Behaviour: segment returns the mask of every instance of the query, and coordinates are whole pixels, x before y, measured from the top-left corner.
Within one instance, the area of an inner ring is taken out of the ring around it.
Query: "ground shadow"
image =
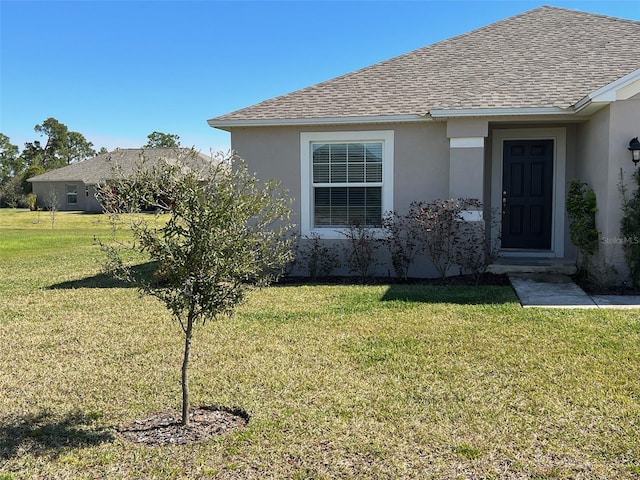
[[[40,413],[14,417],[4,421],[0,426],[0,460],[8,460],[25,452],[29,452],[35,455],[48,455],[56,457],[66,450],[74,448],[95,446],[115,440],[115,435],[112,430],[107,427],[95,425],[95,421],[99,418],[99,414],[87,414],[77,411],[69,413],[61,418],[45,411]]]
[[[285,277],[273,285],[284,287],[302,285],[310,286],[353,285],[376,286],[388,287],[380,301],[398,301],[428,303],[442,303],[466,305],[516,303],[517,299],[507,275],[485,273],[478,279],[468,275],[452,276],[444,278],[416,278],[402,279],[386,277],[371,277],[363,281],[355,277],[327,277],[314,279],[302,277]]]
[[[118,279],[106,273],[100,273],[100,274],[80,279],[63,282],[49,286],[48,289],[67,289],[90,288],[131,288],[135,286],[131,283],[123,280]],[[131,271],[134,278],[151,283],[154,281],[154,273],[157,268],[157,262],[149,262],[132,267]]]
[[[512,288],[502,285],[461,286],[457,285],[412,285],[390,285],[380,301],[397,301],[427,303],[442,303],[464,305],[504,304],[517,302],[517,298]]]

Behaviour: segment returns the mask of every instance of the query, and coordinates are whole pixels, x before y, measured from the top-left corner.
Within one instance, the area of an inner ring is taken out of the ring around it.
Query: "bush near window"
[[[385,232],[385,236],[382,241],[389,251],[391,258],[391,262],[397,277],[403,280],[408,280],[408,272],[411,265],[424,248],[426,240],[425,235],[425,230],[418,222],[413,208],[407,215],[401,215],[396,212],[388,212],[383,216],[382,227]]]
[[[495,209],[491,211],[490,228],[487,228],[485,221],[469,221],[462,219],[458,225],[458,233],[454,257],[454,262],[474,278],[476,285],[478,285],[481,277],[487,270],[490,265],[494,262],[499,255],[500,247],[500,233],[493,239],[491,235],[492,230],[500,232],[500,209]],[[470,204],[482,211],[482,202],[475,200],[469,200]]]
[[[462,216],[462,212],[471,208],[479,208],[480,201],[472,199],[457,198],[459,199],[436,200],[430,203],[418,202],[411,203],[411,208],[415,213],[417,221],[423,228],[426,233],[425,251],[429,254],[435,267],[441,278],[445,278],[450,270],[456,263],[456,253],[459,249],[463,237],[462,226],[466,221]]]
[[[305,263],[310,279],[314,279],[330,276],[340,265],[339,253],[335,249],[325,244],[318,233],[313,233],[309,236],[303,236],[302,243],[299,247],[299,253],[301,260]]]
[[[412,202],[408,214],[400,214],[394,211],[386,212],[382,219],[383,236],[375,234],[376,229],[363,225],[359,220],[353,220],[347,230],[342,233],[348,243],[343,249],[349,271],[358,275],[361,281],[365,281],[372,276],[374,268],[380,263],[376,251],[383,246],[389,253],[396,278],[407,281],[410,267],[423,252],[429,255],[440,277],[444,279],[455,265],[463,272],[472,275],[477,283],[499,254],[499,236],[491,239],[491,231],[498,229],[499,216],[492,211],[491,228],[487,228],[484,220],[470,220],[464,217],[464,211],[482,211],[483,205],[480,200],[459,198],[426,202]],[[327,277],[341,264],[336,248],[323,242],[320,236],[314,233],[310,236],[302,237],[308,241],[300,247],[300,257],[306,263],[310,278]]]
[[[363,282],[372,276],[373,270],[378,263],[376,256],[376,252],[380,246],[380,241],[376,239],[372,229],[365,226],[358,220],[354,220],[343,234],[348,241],[345,251],[348,266],[350,271],[357,274]]]

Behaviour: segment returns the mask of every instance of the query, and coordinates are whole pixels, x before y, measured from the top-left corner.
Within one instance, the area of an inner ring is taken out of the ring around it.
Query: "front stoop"
[[[489,266],[488,271],[497,274],[539,273],[570,275],[574,274],[576,270],[575,260],[571,259],[555,258],[519,257],[499,257],[493,264]]]
[[[515,273],[508,276],[522,306],[526,308],[590,308],[613,309],[640,309],[640,296],[598,295],[591,296],[584,292],[579,286],[575,284],[569,276],[561,274],[521,273]]]
[[[587,294],[566,275],[554,273],[517,273],[507,275],[523,307],[572,308],[599,308],[591,297]]]

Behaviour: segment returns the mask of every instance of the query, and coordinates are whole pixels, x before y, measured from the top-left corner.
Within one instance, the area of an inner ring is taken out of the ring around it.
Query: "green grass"
[[[193,403],[244,408],[251,416],[248,428],[204,443],[178,447],[149,447],[127,443],[116,435],[114,427],[180,405],[181,334],[161,305],[99,275],[102,255],[94,237],[108,237],[110,227],[104,216],[60,213],[53,231],[45,212],[37,224],[35,212],[0,210],[0,463],[0,479],[47,478],[294,478],[419,478],[640,479],[640,324],[638,311],[521,309],[509,287],[342,286],[277,286],[255,292],[233,318],[210,323],[196,333],[191,372]]]

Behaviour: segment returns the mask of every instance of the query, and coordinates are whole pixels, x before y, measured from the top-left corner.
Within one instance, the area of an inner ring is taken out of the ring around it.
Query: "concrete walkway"
[[[534,307],[545,308],[616,308],[621,309],[640,308],[640,296],[597,295],[591,296],[586,293],[566,275],[560,274],[530,273],[510,274],[508,276],[515,291],[523,307],[528,308]]]

